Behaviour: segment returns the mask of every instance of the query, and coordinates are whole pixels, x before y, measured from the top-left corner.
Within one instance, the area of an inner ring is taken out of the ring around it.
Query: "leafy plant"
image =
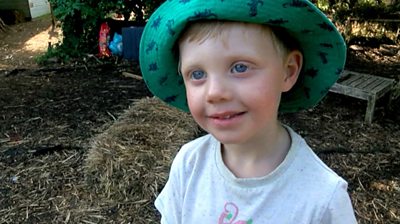
[[[122,13],[127,15],[133,12],[135,15],[135,20],[143,24],[145,20],[164,0],[48,0],[52,6],[54,15],[61,23],[61,27],[63,34],[63,39],[61,43],[48,50],[47,54],[40,58],[39,57],[39,62],[45,61],[46,58],[57,57],[62,60],[68,60],[69,58],[78,57],[85,53],[93,53],[97,50],[99,29],[101,22],[114,12]]]

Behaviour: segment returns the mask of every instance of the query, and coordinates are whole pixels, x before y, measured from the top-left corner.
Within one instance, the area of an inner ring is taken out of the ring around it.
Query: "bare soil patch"
[[[126,211],[133,202],[125,201],[95,201],[85,183],[83,165],[91,139],[105,130],[131,105],[133,100],[151,95],[141,80],[124,77],[121,72],[126,71],[140,75],[136,62],[109,63],[99,64],[95,61],[80,64],[39,68],[33,60],[36,56],[47,49],[49,38],[50,20],[40,21],[25,23],[11,27],[11,31],[0,36],[0,170],[0,223],[130,223],[134,223],[135,217],[131,217]],[[283,122],[291,126],[303,136],[325,162],[349,182],[349,188],[359,223],[400,223],[400,130],[399,99],[392,102],[392,109],[385,108],[387,98],[378,101],[373,124],[367,127],[363,121],[367,102],[330,93],[316,108],[295,114],[281,115]],[[398,82],[400,77],[400,54],[388,56],[378,49],[365,47],[360,50],[350,50],[346,67],[352,70],[392,78]],[[27,48],[30,42],[37,50]]]
[[[37,68],[37,65],[34,60],[40,55],[46,52],[49,44],[54,44],[63,39],[62,38],[61,31],[59,27],[52,28],[51,23],[51,18],[48,14],[44,16],[36,19],[29,22],[21,23],[15,25],[9,26],[7,32],[0,32],[0,69],[25,68]]]

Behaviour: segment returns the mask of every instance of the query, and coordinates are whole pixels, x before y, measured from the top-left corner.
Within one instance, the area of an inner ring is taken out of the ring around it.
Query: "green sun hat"
[[[327,94],[330,88],[337,80],[344,67],[346,55],[346,48],[345,43],[341,35],[329,19],[315,6],[311,2],[304,0],[167,0],[152,14],[145,27],[140,41],[139,61],[143,77],[150,91],[156,96],[167,103],[184,111],[189,111],[183,79],[178,73],[178,59],[174,52],[175,43],[188,22],[199,20],[214,20],[237,21],[283,27],[299,42],[304,58],[304,63],[296,84],[290,91],[283,93],[279,110],[281,112],[294,112],[313,107]]]

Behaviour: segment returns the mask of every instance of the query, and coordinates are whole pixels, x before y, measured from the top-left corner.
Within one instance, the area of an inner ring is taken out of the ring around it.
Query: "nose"
[[[208,79],[206,97],[207,102],[212,103],[227,101],[232,97],[231,89],[231,85],[229,84],[229,80],[227,80],[220,76],[214,76],[210,75]]]

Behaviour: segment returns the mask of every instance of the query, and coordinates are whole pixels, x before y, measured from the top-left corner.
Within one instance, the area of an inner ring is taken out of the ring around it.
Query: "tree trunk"
[[[53,4],[55,4],[50,2],[52,1],[49,1],[50,11],[51,19],[52,27],[52,31],[56,30],[55,29],[56,22],[54,21],[56,21],[53,10]]]

